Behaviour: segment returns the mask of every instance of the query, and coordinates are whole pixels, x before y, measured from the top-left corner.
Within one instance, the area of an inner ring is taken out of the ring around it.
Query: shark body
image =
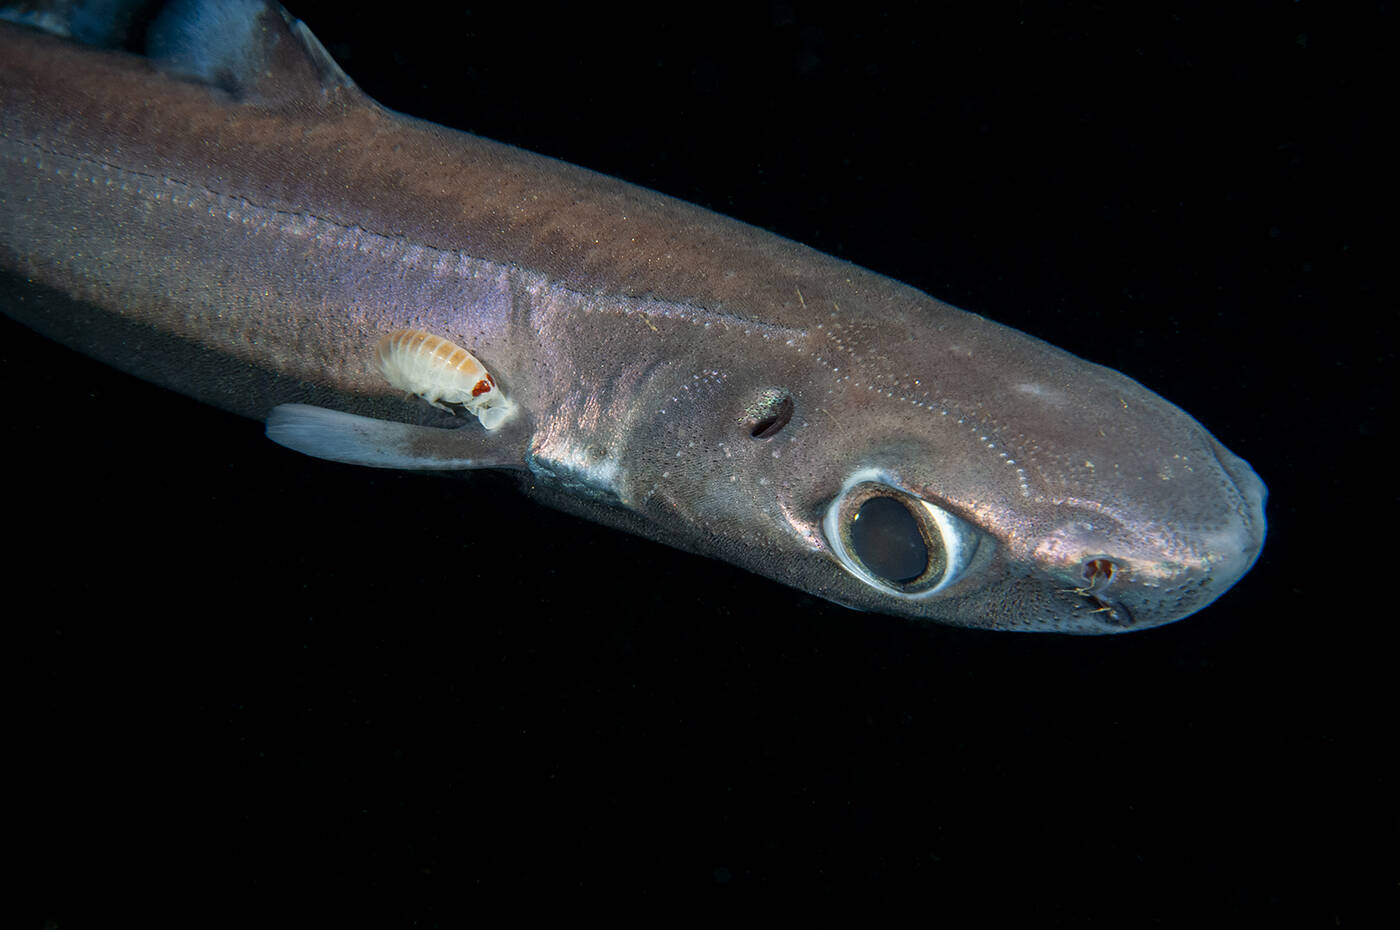
[[[0,27],[0,262],[5,312],[55,339],[139,376],[268,424],[273,439],[312,455],[371,466],[447,470],[489,467],[517,470],[525,490],[555,507],[729,562],[852,607],[984,628],[1091,633],[1141,629],[1181,618],[1209,604],[1245,573],[1263,545],[1265,489],[1255,474],[1188,415],[1130,379],[873,273],[690,205],[585,170],[390,112],[363,96],[300,23],[261,3],[185,4],[156,60],[92,47],[3,23]],[[494,428],[431,406],[386,379],[377,348],[391,332],[423,332],[471,352],[510,398],[515,413]]]

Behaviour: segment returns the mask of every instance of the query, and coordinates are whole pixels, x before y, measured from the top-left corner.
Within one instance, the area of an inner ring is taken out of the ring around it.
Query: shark
[[[0,305],[11,318],[122,371],[266,424],[268,439],[307,455],[361,466],[452,473],[496,468],[518,476],[521,492],[570,513],[749,570],[850,608],[981,629],[1093,634],[1146,630],[1197,613],[1238,582],[1258,558],[1266,533],[1264,482],[1191,416],[1128,377],[875,273],[693,205],[549,158],[395,113],[366,97],[304,24],[266,0],[176,0],[146,22],[133,52],[130,22],[85,15],[82,3],[12,7],[0,25]]]

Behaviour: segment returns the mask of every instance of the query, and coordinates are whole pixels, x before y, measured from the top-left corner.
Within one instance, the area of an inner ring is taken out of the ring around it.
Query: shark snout
[[[1063,524],[1040,544],[1039,555],[1052,569],[1058,595],[1068,611],[1065,628],[1070,631],[1106,633],[1148,628],[1181,619],[1207,606],[1241,579],[1258,558],[1264,542],[1266,487],[1248,464],[1212,440],[1218,471],[1213,467],[1194,490],[1198,508],[1193,519],[1169,521],[1109,517],[1103,513],[1084,514]]]
[[[1238,573],[1231,581],[1238,580],[1255,562],[1262,549],[1266,531],[1265,507],[1267,499],[1267,487],[1247,462],[1227,449],[1211,436],[1212,450],[1221,469],[1233,484],[1239,500],[1235,538],[1237,559],[1241,563]]]
[[[1212,445],[1217,461],[1234,486],[1238,503],[1229,526],[1215,540],[1213,571],[1221,594],[1250,570],[1262,551],[1267,527],[1265,508],[1267,499],[1267,487],[1246,461],[1232,453],[1212,437]]]

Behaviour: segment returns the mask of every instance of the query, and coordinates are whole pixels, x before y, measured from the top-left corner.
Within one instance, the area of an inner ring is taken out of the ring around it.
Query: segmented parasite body
[[[483,364],[466,349],[442,337],[418,329],[400,329],[385,335],[378,343],[379,369],[392,386],[418,396],[439,409],[454,412],[447,404],[460,405],[478,417],[486,429],[493,430],[501,426],[514,410],[514,405],[504,396]]]

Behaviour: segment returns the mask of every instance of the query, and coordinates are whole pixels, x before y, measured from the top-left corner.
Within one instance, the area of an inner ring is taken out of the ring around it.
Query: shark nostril
[[[1092,613],[1098,615],[1099,619],[1110,625],[1126,627],[1134,623],[1133,614],[1120,599],[1109,595],[1108,591],[1115,576],[1122,570],[1119,563],[1109,558],[1100,556],[1086,560],[1083,564],[1082,576],[1086,583],[1074,592],[1084,598]]]
[[[1083,575],[1086,583],[1085,593],[1105,589],[1112,581],[1115,574],[1118,570],[1118,564],[1109,558],[1097,557],[1084,562]]]

